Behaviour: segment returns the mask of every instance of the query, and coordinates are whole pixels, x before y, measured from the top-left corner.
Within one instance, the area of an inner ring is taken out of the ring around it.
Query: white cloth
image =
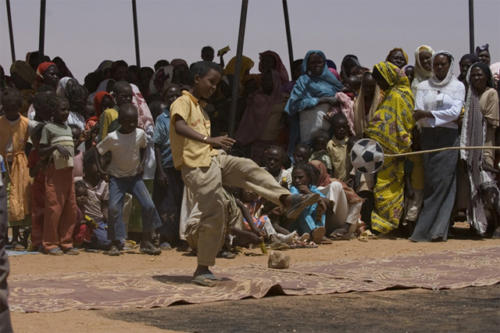
[[[79,127],[83,132],[85,128],[85,120],[84,116],[76,112],[70,111],[67,121],[67,124],[70,125],[75,125]]]
[[[330,105],[327,103],[321,103],[309,109],[304,110],[299,113],[300,121],[300,142],[310,144],[312,138],[321,133],[326,133],[328,136],[328,132],[331,126],[329,122],[324,119],[330,108]]]
[[[140,150],[147,147],[147,140],[145,132],[141,129],[137,128],[132,132],[128,134],[123,134],[118,131],[114,131],[108,134],[105,139],[100,142],[97,146],[98,152],[102,155],[108,152],[111,152],[111,161],[108,167],[107,172],[111,175],[118,178],[136,176],[141,159],[140,154]]]
[[[463,84],[455,78],[453,76],[448,84],[442,87],[436,87],[431,84],[430,80],[422,81],[417,87],[415,102],[415,110],[422,110],[431,111],[433,118],[423,118],[417,123],[422,127],[444,127],[457,129],[458,127],[456,121],[460,116],[465,98],[465,88]]]

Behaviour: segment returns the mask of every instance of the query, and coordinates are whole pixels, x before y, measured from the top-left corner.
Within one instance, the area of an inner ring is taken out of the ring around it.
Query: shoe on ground
[[[107,255],[112,256],[120,256],[120,251],[116,245],[112,245],[110,249],[107,253]]]
[[[170,243],[169,243],[165,241],[166,242],[162,242],[159,247],[160,247],[161,250],[164,251],[172,250],[173,248]]]
[[[70,255],[79,255],[79,251],[76,249],[72,247],[72,248],[67,249],[63,250],[65,254]]]
[[[45,254],[57,256],[63,255],[63,251],[58,247],[54,248],[44,251],[47,253]]]
[[[151,255],[160,255],[161,253],[161,249],[155,246],[149,241],[144,241],[146,242],[141,242],[140,247],[140,253]]]
[[[320,195],[316,193],[309,194],[292,194],[292,202],[291,206],[287,209],[286,214],[287,219],[296,220],[305,208],[315,203],[320,199]]]

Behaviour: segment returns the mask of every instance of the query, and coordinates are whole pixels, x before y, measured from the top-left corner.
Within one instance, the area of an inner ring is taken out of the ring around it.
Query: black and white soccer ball
[[[362,173],[366,173],[371,174],[376,172],[382,167],[384,160],[384,155],[383,150],[379,143],[371,139],[364,138],[358,141],[353,145],[350,155],[352,164],[355,169]]]

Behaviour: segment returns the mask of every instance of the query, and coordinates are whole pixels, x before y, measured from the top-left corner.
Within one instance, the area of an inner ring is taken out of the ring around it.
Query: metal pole
[[[244,39],[246,22],[248,5],[248,0],[242,0],[240,22],[238,39],[236,61],[235,67],[235,71],[233,76],[232,99],[231,103],[230,114],[229,135],[233,137],[235,130],[236,112],[239,93],[240,72],[242,64],[242,58]]]
[[[9,33],[12,62],[13,64],[16,60],[15,51],[14,40],[12,24],[11,12],[10,5],[10,0],[6,0],[6,6],[8,22]]]
[[[292,65],[294,60],[293,53],[293,49],[291,35],[289,17],[288,11],[287,0],[283,0],[282,3],[283,3],[283,7],[285,23],[288,49],[290,66],[290,71],[292,71]]]
[[[140,54],[139,43],[138,26],[137,17],[136,0],[132,0],[133,21],[133,22],[134,28],[135,49],[136,59],[136,64],[139,68],[140,66]]]
[[[474,53],[475,46],[474,35],[474,0],[469,0],[469,28],[470,48],[470,53]]]
[[[46,0],[41,0],[40,3],[40,18],[39,39],[39,52],[40,60],[44,53],[44,47],[45,31],[45,27],[46,7]]]

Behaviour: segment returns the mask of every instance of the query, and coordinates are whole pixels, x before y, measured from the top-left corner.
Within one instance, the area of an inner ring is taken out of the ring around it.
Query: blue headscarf
[[[298,115],[301,111],[314,107],[319,103],[319,99],[326,96],[333,97],[343,89],[343,85],[329,70],[326,62],[326,58],[323,52],[318,50],[310,50],[307,53],[302,64],[302,75],[299,77],[294,86],[284,110],[290,117],[290,131],[289,154],[294,150],[296,144],[300,137],[300,129]],[[317,54],[321,56],[325,62],[322,73],[318,76],[311,76],[307,71],[307,66],[309,58],[312,54]]]
[[[316,106],[319,102],[319,98],[327,96],[334,97],[336,93],[342,90],[343,86],[341,82],[330,72],[326,63],[326,58],[323,52],[318,50],[312,50],[307,52],[307,53],[302,64],[302,74],[296,82],[292,91],[289,99],[285,107],[285,111],[291,116],[303,110]],[[318,76],[311,76],[307,71],[308,60],[312,54],[317,54],[321,56],[325,62],[323,72]]]

